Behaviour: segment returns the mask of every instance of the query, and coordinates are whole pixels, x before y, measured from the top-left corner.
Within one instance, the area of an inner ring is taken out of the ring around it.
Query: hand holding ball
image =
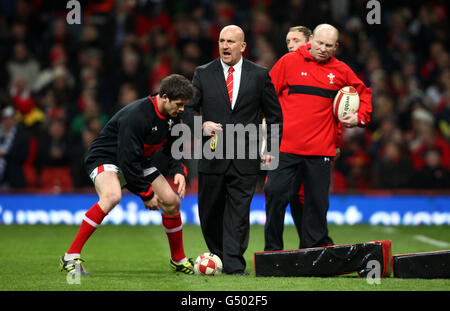
[[[356,90],[353,86],[345,86],[339,90],[334,99],[333,104],[333,114],[338,120],[342,122],[341,119],[348,115],[354,114],[358,111],[360,102],[359,95]]]

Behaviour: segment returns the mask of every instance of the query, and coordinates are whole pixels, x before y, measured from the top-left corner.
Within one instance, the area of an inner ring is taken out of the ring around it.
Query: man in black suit
[[[222,259],[225,273],[246,275],[245,269],[246,265],[243,255],[248,246],[249,236],[249,215],[250,205],[256,186],[257,176],[262,164],[269,164],[274,155],[263,154],[252,157],[252,150],[258,150],[258,140],[248,133],[232,140],[233,146],[227,140],[227,132],[230,133],[230,126],[238,125],[259,127],[264,113],[269,130],[272,124],[279,124],[279,134],[281,138],[282,118],[281,108],[267,69],[243,58],[242,54],[245,50],[246,44],[243,29],[234,25],[228,25],[221,30],[219,40],[220,58],[196,68],[192,82],[197,91],[193,100],[185,106],[185,116],[184,121],[188,124],[193,124],[193,117],[202,114],[203,145],[209,147],[208,140],[218,139],[216,148],[225,151],[226,156],[207,159],[204,155],[199,161],[199,190],[198,199],[200,223],[205,240],[210,252],[215,253]],[[245,156],[235,156],[240,146],[245,148]],[[268,130],[268,142],[271,141],[272,132]],[[230,156],[231,147],[235,152]],[[214,150],[213,142],[210,150]]]

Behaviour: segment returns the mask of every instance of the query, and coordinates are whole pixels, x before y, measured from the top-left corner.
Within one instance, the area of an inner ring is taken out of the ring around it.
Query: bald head
[[[337,42],[339,37],[339,31],[333,26],[329,24],[321,24],[317,26],[316,26],[313,32],[313,36],[320,32],[325,32],[335,38],[335,42]]]
[[[219,50],[222,61],[226,64],[230,66],[234,66],[241,58],[244,51],[246,47],[244,31],[239,27],[235,25],[228,25],[221,30],[219,37]]]
[[[239,40],[244,41],[245,41],[245,35],[243,29],[236,25],[229,25],[227,26],[226,26],[221,30],[220,35],[222,35],[222,33],[229,33],[235,35]]]
[[[314,29],[313,33],[313,37],[311,41],[311,45],[310,54],[319,62],[326,61],[330,56],[334,54],[338,45],[338,41],[339,33],[337,29],[333,26],[328,24],[320,24]]]

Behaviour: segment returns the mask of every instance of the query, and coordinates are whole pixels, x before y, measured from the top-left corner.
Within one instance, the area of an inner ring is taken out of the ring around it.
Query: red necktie
[[[230,103],[231,107],[232,107],[233,89],[233,75],[234,69],[233,67],[229,67],[228,72],[227,80],[226,80],[228,95],[229,95]]]

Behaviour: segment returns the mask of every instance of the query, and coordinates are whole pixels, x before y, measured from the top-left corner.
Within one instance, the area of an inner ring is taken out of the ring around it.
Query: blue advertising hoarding
[[[345,225],[361,224],[361,223],[377,225],[450,225],[450,196],[400,195],[384,196],[364,195],[330,195],[330,206],[327,217],[330,224]],[[37,194],[10,194],[6,195],[2,194],[0,198],[0,224],[80,224],[85,213],[99,198],[94,194],[63,194],[59,195]],[[120,203],[104,220],[104,224],[121,224],[136,225],[161,224],[160,212],[147,210],[138,197],[128,194],[124,194]],[[199,225],[197,195],[187,195],[182,201],[181,211],[183,223]],[[256,194],[252,201],[250,215],[250,223],[263,225],[265,221],[265,199],[263,194]],[[288,207],[285,219],[286,225],[292,225],[293,221]]]

